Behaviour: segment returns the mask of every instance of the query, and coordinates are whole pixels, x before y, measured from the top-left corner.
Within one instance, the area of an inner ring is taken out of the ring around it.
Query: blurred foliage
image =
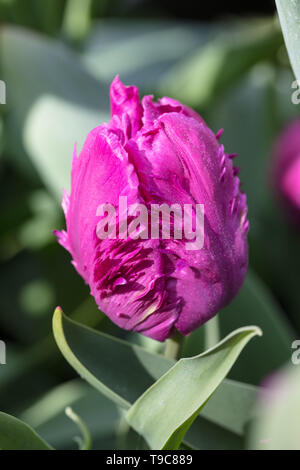
[[[0,105],[0,186],[1,190],[0,259],[0,338],[7,343],[7,364],[0,367],[0,409],[21,418],[56,448],[76,448],[73,438],[78,432],[75,425],[64,414],[65,407],[70,406],[85,422],[92,434],[94,448],[144,447],[144,443],[125,423],[123,413],[116,405],[79,380],[60,356],[51,334],[51,318],[54,307],[60,304],[77,321],[159,353],[162,345],[135,334],[121,331],[99,312],[88,290],[71,265],[69,255],[57,244],[52,231],[64,225],[60,203],[62,188],[68,189],[73,148],[76,141],[79,150],[89,130],[109,118],[108,90],[112,78],[118,73],[125,83],[138,85],[141,93],[165,94],[181,100],[198,110],[214,130],[225,129],[222,140],[228,152],[237,153],[243,187],[248,196],[250,225],[250,271],[246,282],[236,300],[220,314],[220,330],[223,337],[235,328],[255,323],[264,330],[264,337],[250,345],[231,372],[231,379],[257,385],[268,375],[291,359],[291,341],[300,336],[300,272],[299,267],[300,251],[299,234],[290,226],[273,194],[269,180],[270,155],[274,138],[285,123],[299,114],[299,108],[291,103],[291,84],[293,79],[278,22],[273,18],[222,18],[209,23],[171,18],[165,3],[156,2],[105,0],[0,0],[0,78],[7,84],[7,105]],[[215,408],[219,414],[214,420],[205,414],[192,427],[190,439],[201,448],[240,448],[244,446],[246,422],[241,432],[218,426],[224,405]],[[186,339],[184,350],[185,355],[198,354],[204,347],[205,328],[201,328]],[[240,400],[244,407],[252,400],[251,389],[246,389]],[[266,415],[263,429],[269,429],[270,417]],[[10,419],[4,416],[3,420],[10,425]]]

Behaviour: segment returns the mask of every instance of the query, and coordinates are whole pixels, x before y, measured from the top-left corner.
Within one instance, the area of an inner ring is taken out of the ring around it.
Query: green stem
[[[166,340],[164,355],[167,358],[176,360],[180,358],[180,355],[182,350],[184,338],[176,329],[174,335],[170,338]]]
[[[220,340],[220,336],[219,319],[217,314],[216,316],[215,316],[204,325],[205,333],[205,350],[209,349],[217,344]]]
[[[81,432],[82,436],[81,438],[75,438],[79,445],[79,450],[91,450],[91,436],[89,430],[86,425],[78,415],[73,411],[71,407],[67,407],[65,410],[66,415],[76,424]]]

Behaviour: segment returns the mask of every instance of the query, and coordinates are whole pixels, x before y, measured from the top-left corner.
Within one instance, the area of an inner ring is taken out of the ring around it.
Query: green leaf
[[[253,418],[254,412],[253,412],[258,392],[256,387],[243,383],[226,379],[225,379],[217,389],[202,411],[200,417],[204,418],[209,421],[240,436],[244,436],[246,427],[251,419]],[[240,362],[245,353],[239,360]]]
[[[275,135],[276,129],[274,123],[275,113],[271,103],[270,90],[274,77],[274,69],[265,63],[257,66],[229,92],[215,101],[207,111],[205,117],[211,128],[216,132],[221,128],[225,128],[221,141],[227,152],[239,154],[234,163],[241,168],[240,177],[243,185],[243,189],[247,195],[247,201],[249,209],[249,216],[251,229],[249,233],[251,237],[261,222],[259,216],[268,194],[268,188],[266,184],[266,176],[268,168],[267,156],[269,155],[271,142]]]
[[[117,339],[75,323],[64,315],[59,308],[54,312],[53,323],[54,336],[58,346],[65,358],[78,373],[83,378],[99,391],[123,408],[128,408],[153,382],[153,374],[163,375],[172,365],[172,361],[164,361],[157,355],[155,361],[155,355],[138,346],[130,345],[124,341]]]
[[[296,78],[300,81],[300,58],[299,51],[300,29],[300,0],[276,0],[276,4],[281,25],[285,41],[289,56]]]
[[[0,412],[0,450],[53,450],[45,441],[40,438],[32,428],[18,419],[14,417],[4,413]]]
[[[184,449],[184,444],[188,444],[193,448],[200,450],[242,450],[245,446],[245,437],[231,432],[224,428],[217,425],[203,417],[203,412],[215,395],[212,397],[203,409],[201,413],[188,431],[184,441],[180,447]]]
[[[190,24],[183,22],[162,20],[158,21],[126,20],[127,21],[109,18],[96,23],[86,44],[83,51],[83,61],[93,76],[110,83],[117,73],[126,84],[135,84],[144,92],[153,92],[158,82],[177,62],[193,52],[212,37],[216,28],[212,25],[208,26],[200,23]]]
[[[18,163],[30,176],[33,172],[26,156],[26,152],[47,186],[57,195],[61,193],[63,187],[68,189],[74,143],[81,144],[90,130],[103,122],[109,109],[108,96],[108,87],[90,75],[80,61],[80,57],[59,41],[49,39],[17,27],[3,27],[0,33],[0,42],[1,52],[0,57],[2,77],[7,84],[7,103],[6,136],[8,149],[16,158]]]
[[[235,331],[210,350],[192,358],[181,359],[162,377],[143,394],[134,404],[127,413],[127,419],[131,426],[144,437],[152,449],[178,449],[186,433],[202,408],[220,384],[249,340],[256,335],[262,335],[261,330],[256,327],[246,327]]]
[[[53,96],[45,96],[38,99],[28,113],[23,131],[25,147],[34,165],[45,184],[60,202],[63,188],[69,190],[73,153],[75,143],[79,153],[87,135],[94,128],[103,123],[107,119],[107,115],[75,104]],[[48,131],[51,126],[51,133]],[[68,123],[67,127],[64,123]]]
[[[275,198],[265,212],[265,223],[261,230],[260,239],[256,239],[253,245],[254,253],[252,249],[252,259],[256,261],[257,267],[266,278],[279,299],[284,306],[286,312],[285,323],[289,320],[295,329],[300,330],[300,298],[299,294],[300,276],[299,264],[300,254],[299,233],[290,226],[287,222],[285,212],[280,210]],[[293,330],[290,335],[294,338],[297,336]],[[284,352],[287,353],[287,347]],[[285,275],[288,271],[289,275]]]
[[[257,20],[243,24],[233,23],[227,28],[226,33],[222,32],[206,45],[190,55],[173,68],[169,74],[162,79],[162,93],[166,93],[191,106],[203,109],[218,99],[223,92],[233,85],[257,63],[265,60],[269,60],[275,56],[282,42],[281,33],[272,20]]]
[[[175,362],[145,349],[83,326],[63,315],[61,309],[56,309],[53,319],[54,335],[58,346],[65,358],[78,373],[82,377],[98,390],[119,406],[128,409],[150,386],[173,366]],[[203,412],[203,416],[208,420],[238,435],[242,435],[246,424],[251,418],[253,405],[257,391],[255,387],[225,379]]]
[[[125,423],[121,421],[123,412],[108,399],[80,379],[76,379],[54,388],[20,415],[21,419],[29,424],[46,440],[56,449],[76,449],[73,440],[76,430],[72,422],[66,418],[64,411],[67,406],[71,406],[74,411],[83,419],[91,432],[93,444],[93,450],[104,449],[141,449],[144,444],[139,435],[125,429]],[[230,431],[212,422],[201,415],[194,423],[187,435],[187,442],[196,449],[240,449],[243,445],[243,436]],[[228,409],[228,404],[232,402],[230,392],[233,387],[229,387],[227,401],[224,408]],[[234,407],[234,414],[239,415],[239,408]],[[240,402],[242,403],[244,399],[242,388]],[[245,406],[249,406],[249,402],[245,401]],[[131,439],[129,444],[127,433]]]

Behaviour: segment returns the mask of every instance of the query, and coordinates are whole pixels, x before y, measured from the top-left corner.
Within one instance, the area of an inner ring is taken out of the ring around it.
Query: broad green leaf
[[[191,426],[187,433],[183,444],[182,449],[186,443],[193,448],[200,450],[240,450],[245,448],[245,436],[235,434],[203,417],[203,413],[210,402],[210,399],[201,412],[201,413]],[[215,395],[211,399],[212,401]]]
[[[300,0],[275,0],[282,29],[291,63],[296,77],[300,81],[300,57],[299,53],[300,35]]]
[[[83,326],[71,320],[63,314],[58,308],[54,315],[53,321],[54,335],[59,348],[66,359],[81,377],[85,378],[89,383],[119,406],[128,409],[150,386],[173,366],[175,362],[145,349]],[[203,412],[203,416],[208,420],[239,435],[243,434],[245,425],[251,418],[253,405],[257,390],[253,387],[225,379],[208,405]]]
[[[222,32],[215,39],[186,58],[172,69],[168,75],[164,77],[161,87],[162,93],[166,93],[191,106],[202,109],[218,99],[221,93],[237,82],[252,66],[261,61],[268,60],[275,56],[282,42],[282,38],[279,29],[273,21],[260,21],[256,20],[251,22],[242,24],[231,24],[226,33]]]
[[[157,86],[158,81],[178,62],[197,49],[201,44],[205,44],[215,33],[215,25],[193,24],[188,24],[178,21],[143,21],[129,20],[125,21],[114,19],[107,19],[96,23],[86,44],[83,51],[83,60],[91,74],[109,84],[117,73],[126,84],[135,84],[144,92],[153,93]]]
[[[52,449],[44,440],[40,438],[32,428],[18,419],[14,417],[4,413],[0,412],[0,450],[50,450]]]
[[[290,318],[294,328],[300,329],[300,319],[299,315],[300,307],[300,298],[299,294],[300,276],[299,264],[300,254],[299,233],[290,226],[287,222],[286,215],[276,203],[275,199],[265,213],[266,223],[262,230],[260,239],[254,240],[253,247],[254,249],[252,255],[256,261],[257,267],[267,279],[273,290],[281,301],[286,311],[286,321]],[[293,339],[296,337],[296,333],[292,332]]]
[[[95,79],[86,71],[78,56],[59,41],[52,40],[16,27],[2,27],[0,33],[0,62],[3,80],[7,83],[7,103],[6,136],[8,148],[17,159],[19,164],[31,176],[32,170],[26,158],[27,153],[46,184],[57,196],[63,187],[68,188],[73,149],[75,142],[81,145],[88,131],[102,123],[109,108],[108,97],[108,87]]]
[[[48,442],[56,449],[75,449],[73,439],[76,434],[75,426],[66,417],[64,411],[67,406],[71,406],[74,411],[83,419],[92,435],[93,449],[141,449],[143,444],[140,437],[125,429],[124,422],[120,425],[123,413],[115,404],[80,379],[77,379],[56,387],[23,412],[19,417],[30,425]],[[223,415],[232,411],[231,421],[239,421],[244,413],[242,405],[246,408],[252,407],[255,395],[251,394],[251,400],[245,399],[247,386],[241,384],[233,407],[231,392],[233,387],[229,385],[227,397],[225,390],[223,403],[219,387],[214,396],[208,403],[187,434],[187,442],[197,449],[239,449],[243,447],[244,433],[243,427],[235,426],[237,433],[206,418],[204,413],[210,405]],[[128,444],[128,434],[131,434],[131,440]],[[219,393],[219,398],[215,397]],[[212,413],[208,409],[208,414]],[[243,430],[239,433],[239,429]]]
[[[28,113],[24,129],[23,135],[25,147],[35,167],[46,185],[60,202],[63,189],[70,190],[70,182],[72,162],[74,146],[76,145],[78,154],[79,153],[87,135],[91,130],[104,122],[107,118],[106,114],[98,112],[85,108],[50,95],[45,95],[34,104]],[[48,131],[51,126],[51,132]]]
[[[160,360],[161,356],[157,356],[157,360],[153,360],[154,354],[138,346],[130,345],[126,342],[95,331],[75,323],[62,314],[61,309],[56,309],[53,319],[53,329],[56,342],[65,358],[78,373],[82,377],[98,390],[120,406],[127,408],[153,383],[153,374],[162,375],[172,365],[172,361],[166,362]]]
[[[152,449],[178,449],[186,433],[202,408],[223,380],[250,339],[255,336],[262,334],[260,329],[256,327],[246,327],[235,331],[210,350],[192,358],[181,359],[137,400],[127,413],[127,420],[134,429],[144,437]]]
[[[299,424],[300,408],[299,396],[300,384],[300,371],[299,366],[294,365],[278,371],[269,378],[269,386],[266,395],[261,395],[258,404],[257,418],[252,425],[248,444],[250,449],[263,450],[300,450],[300,428]]]
[[[20,120],[23,115],[39,97],[47,95],[55,96],[80,106],[87,107],[92,110],[97,111],[102,108],[108,109],[108,103],[107,87],[97,80],[90,76],[82,65],[79,56],[58,40],[52,40],[38,34],[33,34],[21,28],[5,26],[1,28],[0,38],[1,46],[1,64],[4,81],[9,85],[7,92],[7,105],[13,113],[17,112],[14,108],[15,103],[19,103],[18,116]]]
[[[260,225],[261,221],[259,216],[264,205],[268,194],[268,188],[266,184],[266,177],[268,166],[268,157],[272,140],[276,133],[277,129],[274,112],[272,106],[270,90],[274,79],[274,69],[266,64],[254,66],[251,72],[233,88],[231,92],[216,100],[206,111],[205,117],[211,128],[216,132],[221,128],[225,128],[221,141],[228,153],[237,153],[238,157],[234,161],[235,165],[240,167],[240,179],[242,183],[242,187],[246,194],[249,211],[248,215],[251,229],[249,233],[250,238]]]
[[[201,412],[200,417],[204,418],[209,421],[240,436],[244,435],[246,427],[252,419],[254,415],[254,406],[257,398],[258,390],[256,387],[243,383],[225,379],[217,389],[211,398],[207,403]],[[245,354],[238,360],[241,360]]]

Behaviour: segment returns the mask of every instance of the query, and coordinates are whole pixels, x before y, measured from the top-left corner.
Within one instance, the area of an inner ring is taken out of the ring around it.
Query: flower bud
[[[162,342],[177,330],[185,336],[207,321],[232,300],[240,288],[246,273],[248,261],[247,233],[248,227],[246,197],[239,189],[238,170],[233,166],[232,157],[226,153],[215,135],[196,112],[173,99],[165,97],[155,102],[152,96],[145,96],[140,103],[137,88],[124,86],[116,76],[110,91],[112,116],[109,124],[103,124],[90,132],[79,156],[74,155],[70,196],[65,192],[63,200],[67,231],[57,232],[59,242],[72,254],[74,266],[89,286],[100,309],[114,322],[122,328],[139,332]]]

